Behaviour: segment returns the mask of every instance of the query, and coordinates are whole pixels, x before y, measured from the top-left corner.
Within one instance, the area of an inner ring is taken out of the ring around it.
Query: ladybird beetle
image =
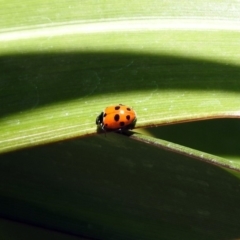
[[[117,104],[119,105],[110,106],[106,107],[104,111],[100,113],[100,114],[96,119],[96,124],[100,127],[105,131],[120,131],[124,130],[133,129],[135,125],[137,120],[135,111],[131,108],[127,106],[122,104]]]

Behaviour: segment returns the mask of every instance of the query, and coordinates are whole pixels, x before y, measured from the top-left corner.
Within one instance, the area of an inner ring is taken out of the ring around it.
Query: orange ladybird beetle
[[[131,129],[133,129],[135,125],[137,120],[135,111],[131,108],[127,106],[122,104],[117,104],[119,105],[110,106],[106,107],[104,111],[100,113],[100,114],[96,119],[96,124],[100,127],[105,131],[121,131]]]

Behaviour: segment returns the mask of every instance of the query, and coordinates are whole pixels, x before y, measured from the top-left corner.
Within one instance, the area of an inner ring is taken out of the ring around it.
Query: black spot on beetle
[[[106,117],[107,115],[107,113],[105,113],[103,117]]]
[[[119,114],[117,114],[114,116],[114,120],[117,122],[118,122],[120,118]]]
[[[120,106],[115,106],[115,110],[119,110],[120,108]]]
[[[129,111],[131,111],[131,109],[129,108],[125,108]]]
[[[130,119],[130,115],[127,115],[126,118],[129,122]]]

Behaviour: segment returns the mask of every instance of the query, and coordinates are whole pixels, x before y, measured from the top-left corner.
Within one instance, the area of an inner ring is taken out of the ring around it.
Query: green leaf
[[[162,126],[155,128],[141,129],[135,130],[143,135],[153,137],[159,139],[163,139],[169,143],[176,143],[180,145],[190,147],[189,151],[193,151],[191,149],[195,149],[200,151],[200,155],[205,155],[205,153],[209,153],[215,155],[214,160],[218,159],[217,155],[218,156],[224,158],[226,162],[230,162],[233,168],[237,167],[239,170],[240,151],[239,147],[240,135],[239,136],[240,123],[239,119],[215,119],[211,120],[191,122],[171,125]]]
[[[203,239],[233,239],[240,235],[239,228],[240,213],[239,202],[240,198],[239,183],[239,173],[227,171],[222,168],[162,149],[153,145],[147,145],[119,134],[111,133],[106,136],[102,135],[78,139],[6,154],[1,157],[0,167],[1,193],[0,203],[2,207],[1,215],[19,221],[40,226],[57,231],[65,232],[83,236],[101,239],[127,239],[157,239],[161,238],[172,239]]]
[[[46,240],[50,239],[50,240],[54,239],[63,240],[90,240],[85,238],[77,236],[73,236],[70,234],[63,233],[50,230],[23,223],[0,218],[0,235],[1,239],[6,239],[10,240],[21,239],[32,240],[30,239],[40,240],[44,239]]]
[[[54,1],[22,2],[1,0],[0,39],[0,151],[1,155],[0,168],[0,191],[1,217],[57,231],[99,239],[230,239],[239,238],[239,173],[222,167],[239,169],[239,162],[220,157],[219,151],[213,151],[218,139],[215,128],[207,127],[208,132],[215,137],[209,148],[200,148],[196,141],[187,143],[183,141],[190,131],[184,130],[182,139],[168,137],[162,138],[156,131],[150,130],[152,134],[167,141],[135,134],[130,137],[114,134],[96,135],[95,119],[107,105],[121,103],[132,106],[138,115],[137,128],[160,126],[192,121],[219,118],[239,118],[240,94],[239,67],[240,37],[239,24],[240,6],[237,2],[217,1],[174,2],[144,1],[101,1]],[[230,137],[222,135],[229,144],[238,145],[238,126]],[[135,140],[151,141],[149,145]],[[194,159],[212,162],[218,166]],[[229,129],[226,121],[222,128]],[[32,228],[27,226],[27,230],[31,234]],[[22,234],[25,228],[19,227]]]
[[[155,145],[159,147],[168,151],[170,151],[196,159],[207,162],[223,167],[228,168],[239,171],[240,170],[240,166],[239,161],[233,161],[232,159],[228,159],[224,158],[201,151],[191,148],[182,145],[156,138],[141,134],[135,134],[133,133],[131,137],[132,138],[138,141],[145,142],[145,143]],[[191,142],[189,145],[190,145],[194,143],[196,144],[199,139],[197,138],[196,140]],[[158,131],[153,131],[154,133],[164,131],[161,127]],[[186,131],[185,132],[185,138],[183,137],[181,140],[185,139],[187,134],[190,132]],[[214,144],[219,142],[213,142],[210,149],[212,150]],[[232,140],[234,140],[234,137],[232,137]],[[168,133],[172,132],[170,130]]]
[[[238,53],[240,49],[238,32],[224,31],[217,32],[195,31],[139,31],[133,32],[80,34],[42,38],[5,42],[0,46],[2,50],[1,63],[1,85],[0,98],[2,102],[0,131],[1,135],[0,152],[26,147],[93,133],[96,131],[95,118],[108,104],[123,103],[134,107],[138,115],[137,127],[149,126],[201,119],[225,117],[239,117],[240,89],[238,60]]]

